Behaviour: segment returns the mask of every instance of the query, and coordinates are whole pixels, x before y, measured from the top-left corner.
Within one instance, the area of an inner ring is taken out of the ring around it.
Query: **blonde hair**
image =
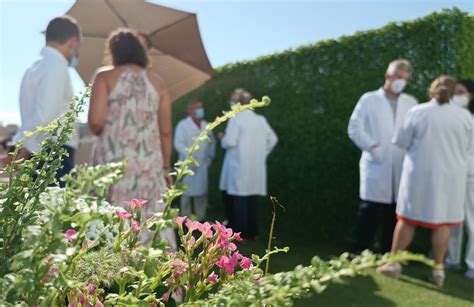
[[[440,76],[433,81],[429,89],[429,96],[435,99],[440,104],[444,104],[450,101],[453,95],[456,82],[453,77],[446,75],[442,75],[444,76]]]
[[[396,72],[400,70],[404,70],[410,73],[412,72],[412,67],[409,61],[405,59],[396,59],[389,63],[388,67],[386,71],[386,74],[391,76],[395,74]]]

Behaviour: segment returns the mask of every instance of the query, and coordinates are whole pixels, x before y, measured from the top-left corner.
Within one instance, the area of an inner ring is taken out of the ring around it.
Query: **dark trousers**
[[[67,145],[63,145],[63,149],[65,149],[68,154],[68,156],[63,156],[62,159],[62,165],[57,171],[55,179],[58,180],[60,188],[61,187],[65,187],[65,183],[60,180],[63,176],[67,174],[73,169],[74,165],[74,163],[75,149]],[[44,163],[40,163],[38,167],[39,168],[41,169]],[[54,158],[57,159],[57,157]]]
[[[373,249],[374,242],[377,230],[381,225],[382,231],[380,248],[380,252],[385,253],[391,250],[393,235],[396,223],[396,204],[385,204],[361,200],[357,214],[356,233],[356,244],[354,248],[356,253],[358,253],[366,249]]]
[[[225,207],[225,218],[226,218],[228,222],[227,227],[232,228],[233,228],[234,219],[233,216],[233,198],[225,191],[223,191],[223,199]]]
[[[232,196],[233,200],[233,215],[234,223],[233,227],[234,231],[242,233],[242,237],[246,239],[255,239],[258,234],[258,207],[257,196]]]

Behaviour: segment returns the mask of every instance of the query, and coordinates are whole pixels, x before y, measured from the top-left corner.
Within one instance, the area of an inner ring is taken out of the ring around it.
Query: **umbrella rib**
[[[118,12],[115,7],[114,8],[110,1],[111,0],[105,0],[106,5],[107,5],[120,21],[122,22],[125,27],[128,27],[128,25],[126,21]]]
[[[180,23],[185,20],[194,16],[194,14],[190,14],[185,17],[178,20],[162,28],[155,30],[149,34],[147,35],[150,36],[154,35],[171,27],[176,25],[176,24]]]

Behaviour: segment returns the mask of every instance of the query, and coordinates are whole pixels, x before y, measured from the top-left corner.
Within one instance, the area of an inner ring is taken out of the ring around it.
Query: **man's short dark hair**
[[[63,44],[67,42],[70,38],[75,37],[79,38],[81,35],[81,31],[80,27],[75,19],[69,16],[60,16],[62,17],[57,17],[50,21],[47,27],[46,32],[46,43],[53,42]]]

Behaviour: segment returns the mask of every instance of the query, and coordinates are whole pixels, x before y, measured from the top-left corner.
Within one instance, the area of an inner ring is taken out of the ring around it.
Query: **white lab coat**
[[[468,181],[472,184],[474,184],[474,152],[473,154],[470,158],[468,162]],[[472,118],[474,123],[474,115]],[[474,207],[474,204],[472,204],[473,205]],[[474,216],[473,219],[474,221]]]
[[[397,195],[401,173],[403,159],[405,152],[392,144],[391,140],[396,129],[402,124],[404,115],[408,112],[408,110],[417,104],[417,100],[413,97],[403,93],[398,97],[395,117],[389,101],[386,97],[384,89],[380,88],[379,90],[366,93],[359,100],[351,116],[348,127],[348,134],[351,140],[362,150],[362,154],[359,165],[360,169],[360,198],[367,201],[391,204],[397,199]],[[371,148],[375,145],[379,146],[374,149]]]
[[[234,196],[249,196],[258,195],[263,196],[267,195],[267,182],[266,159],[277,143],[278,139],[275,133],[270,126],[265,118],[250,110],[246,110],[238,114],[230,120],[226,129],[224,138],[221,141],[222,146],[226,151],[220,177],[220,189]]]
[[[408,112],[402,126],[396,133],[393,140],[396,145],[407,151],[404,161],[397,206],[397,214],[411,220],[432,224],[459,223],[464,220],[464,203],[466,192],[467,164],[474,147],[474,124],[469,112],[451,104],[440,105],[433,100],[414,108]]]
[[[212,132],[209,134],[210,142],[204,142],[200,143],[198,151],[194,154],[194,158],[198,161],[199,167],[194,167],[189,168],[196,174],[193,176],[185,176],[183,179],[183,183],[188,186],[184,195],[192,197],[207,195],[208,191],[208,170],[215,156],[215,138]],[[203,120],[199,128],[189,116],[179,122],[175,130],[174,146],[179,155],[179,160],[184,160],[188,154],[186,150],[193,145],[194,141],[203,130],[204,130],[208,123]]]

